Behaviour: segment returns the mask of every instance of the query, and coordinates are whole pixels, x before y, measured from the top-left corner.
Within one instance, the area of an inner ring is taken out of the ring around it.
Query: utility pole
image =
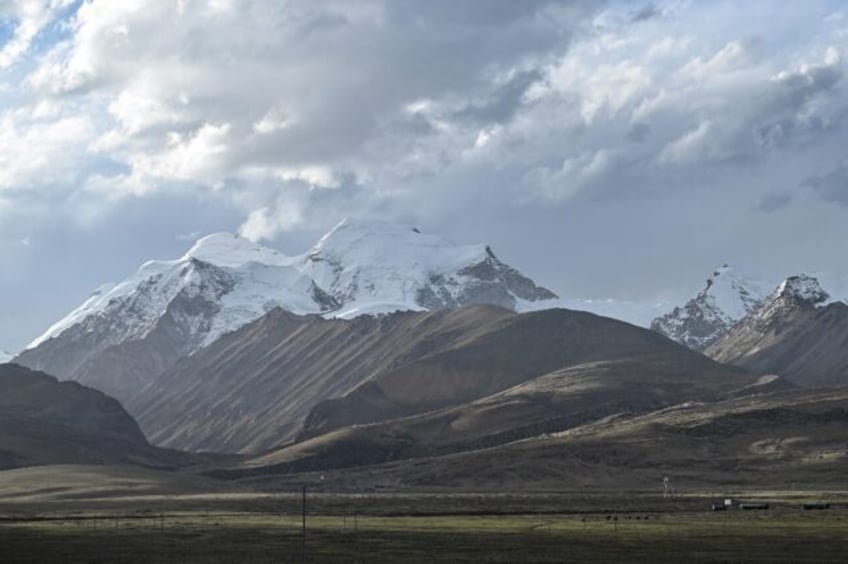
[[[303,562],[305,563],[307,559],[307,546],[306,542],[307,526],[307,500],[306,496],[307,488],[305,484],[302,487],[302,554]]]

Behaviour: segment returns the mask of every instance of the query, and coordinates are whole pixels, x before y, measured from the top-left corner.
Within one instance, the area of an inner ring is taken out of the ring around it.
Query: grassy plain
[[[364,492],[308,492],[306,562],[420,563],[429,562],[848,562],[848,495],[844,492],[736,492],[741,499],[770,501],[770,510],[711,512],[708,505],[719,493],[691,493],[666,499],[654,493],[588,492],[486,493]],[[25,473],[0,482],[0,560],[4,563],[94,562],[145,563],[304,562],[300,491],[266,493],[206,491],[181,494],[167,487],[185,487],[179,483],[157,483],[154,475],[126,475],[112,468],[101,480],[104,487],[92,489],[88,479],[98,476],[94,470],[62,468],[78,477],[79,489],[27,491]],[[801,501],[830,500],[832,508],[822,511],[803,511]]]

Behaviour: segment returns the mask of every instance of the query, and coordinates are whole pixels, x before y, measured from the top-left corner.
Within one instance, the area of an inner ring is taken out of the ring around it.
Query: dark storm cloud
[[[643,123],[634,123],[628,130],[626,136],[628,140],[634,142],[638,143],[644,141],[647,137],[650,131],[650,125]]]
[[[840,95],[837,89],[844,76],[844,69],[840,59],[831,59],[823,63],[778,76],[770,89],[765,92],[757,105],[761,114],[756,116],[752,125],[758,143],[764,148],[790,144],[805,144],[815,140],[815,136],[828,127],[839,127],[842,123],[826,123],[822,116],[803,112],[809,105],[823,97]]]
[[[387,12],[391,20],[405,24],[409,23],[442,26],[483,26],[499,28],[519,20],[531,19],[547,6],[557,5],[584,9],[589,2],[578,1],[560,2],[549,0],[525,0],[517,2],[513,0],[495,0],[460,2],[453,0],[431,0],[423,3],[418,0],[393,0],[387,3]]]
[[[635,12],[632,16],[632,22],[640,22],[648,20],[660,16],[662,12],[653,4],[648,4]]]
[[[769,193],[763,197],[758,207],[761,210],[767,212],[773,212],[783,208],[791,203],[792,199],[792,195],[787,193]]]

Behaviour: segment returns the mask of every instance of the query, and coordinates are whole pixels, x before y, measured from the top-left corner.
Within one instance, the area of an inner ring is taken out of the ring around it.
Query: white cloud
[[[128,164],[136,180],[123,186],[151,185],[144,178],[158,177],[157,188],[168,180],[191,181],[217,186],[233,178],[246,177],[264,166],[284,181],[299,178],[323,186],[337,186],[336,176],[358,166],[350,157],[379,133],[381,125],[402,107],[461,89],[483,87],[487,65],[508,63],[540,48],[539,40],[553,45],[568,28],[542,30],[525,14],[532,14],[536,7],[510,7],[500,36],[489,37],[491,51],[452,59],[443,56],[463,43],[473,46],[487,29],[473,18],[454,32],[422,35],[400,33],[400,27],[414,24],[405,18],[418,7],[374,1],[355,5],[345,2],[331,2],[317,6],[309,2],[278,3],[251,1],[236,6],[230,2],[182,1],[175,12],[166,3],[94,1],[83,4],[72,24],[73,38],[56,46],[31,75],[28,83],[41,95],[86,100],[89,111],[99,113],[98,122],[114,125],[101,133],[94,149]],[[430,14],[433,18],[450,17],[456,10],[447,3]],[[227,130],[210,129],[210,124],[227,124]],[[419,59],[425,66],[416,71],[411,60]]]
[[[659,155],[660,162],[671,163],[680,163],[695,162],[715,155],[715,148],[710,147],[709,143],[715,128],[713,122],[706,120],[700,123],[693,129],[688,131],[664,147]]]
[[[67,2],[0,2],[0,13],[14,28],[0,53],[0,200],[0,236],[16,221],[41,242],[40,231],[63,221],[77,222],[88,230],[124,228],[117,216],[142,209],[163,226],[184,222],[184,217],[167,219],[165,207],[177,199],[199,217],[190,230],[235,228],[254,239],[271,239],[286,231],[320,230],[345,214],[410,219],[467,232],[468,239],[499,238],[508,245],[534,232],[542,241],[579,241],[578,225],[621,213],[608,230],[609,249],[619,252],[624,237],[633,261],[656,248],[647,258],[716,255],[724,233],[741,229],[756,242],[763,200],[784,202],[778,213],[802,224],[840,191],[798,187],[806,178],[825,178],[845,157],[848,99],[844,77],[845,16],[825,4],[660,1],[648,3],[538,0],[470,2],[447,0],[208,1],[87,0],[71,18],[56,22]],[[710,243],[693,241],[693,225],[710,230],[709,213],[729,223],[726,231],[713,233]],[[577,245],[557,250],[569,261],[552,261],[539,250],[537,266],[578,261],[582,251]],[[583,264],[583,272],[598,268],[616,279],[607,263],[622,264],[614,254]],[[813,227],[845,235],[844,228],[824,222]],[[511,223],[517,236],[510,238],[500,222]],[[533,243],[527,259],[545,245]]]
[[[246,220],[239,229],[239,234],[252,241],[259,241],[273,238],[281,231],[289,231],[301,225],[304,220],[302,210],[290,203],[281,203],[273,208],[269,207],[263,207],[251,212]]]
[[[76,169],[79,161],[84,155],[86,145],[93,133],[92,124],[83,116],[66,116],[47,121],[37,119],[41,112],[37,107],[35,111],[29,110],[8,111],[0,116],[0,192],[7,190],[38,192],[46,190],[54,192],[67,182],[78,176]]]
[[[758,61],[751,45],[741,41],[732,40],[717,52],[707,57],[697,56],[691,60],[681,69],[681,73],[687,76],[687,79],[699,82],[706,80],[715,80],[722,74],[743,71],[749,68]]]
[[[589,152],[564,159],[558,169],[554,170],[544,167],[533,169],[524,176],[525,185],[535,195],[551,201],[562,201],[574,196],[611,171],[614,165],[615,158],[605,149],[601,149],[595,152]]]
[[[259,120],[253,124],[253,130],[259,134],[267,134],[282,130],[292,125],[293,121],[285,112],[277,108],[272,108]]]
[[[133,153],[130,157],[130,162],[135,173],[143,177],[148,176],[157,179],[188,180],[205,179],[208,184],[214,185],[217,179],[221,178],[226,168],[226,154],[229,150],[231,125],[227,123],[217,124],[205,123],[194,131],[183,133],[175,130],[168,133],[164,150],[158,154]]]
[[[0,48],[0,69],[4,69],[13,65],[28,51],[33,41],[40,32],[53,21],[60,11],[70,6],[73,0],[13,0],[0,3],[0,20],[7,19],[13,21],[14,31],[9,39]]]

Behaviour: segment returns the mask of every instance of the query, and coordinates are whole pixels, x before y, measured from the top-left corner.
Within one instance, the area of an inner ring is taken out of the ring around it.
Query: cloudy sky
[[[405,0],[0,0],[0,349],[18,350],[104,282],[121,279],[146,259],[179,257],[197,236],[226,229],[297,254],[344,216],[407,222],[462,242],[490,242],[500,257],[565,296],[678,301],[698,288],[713,266],[730,261],[751,272],[777,276],[804,270],[848,271],[848,134],[845,59],[848,54],[848,11],[842,2],[621,1]]]

